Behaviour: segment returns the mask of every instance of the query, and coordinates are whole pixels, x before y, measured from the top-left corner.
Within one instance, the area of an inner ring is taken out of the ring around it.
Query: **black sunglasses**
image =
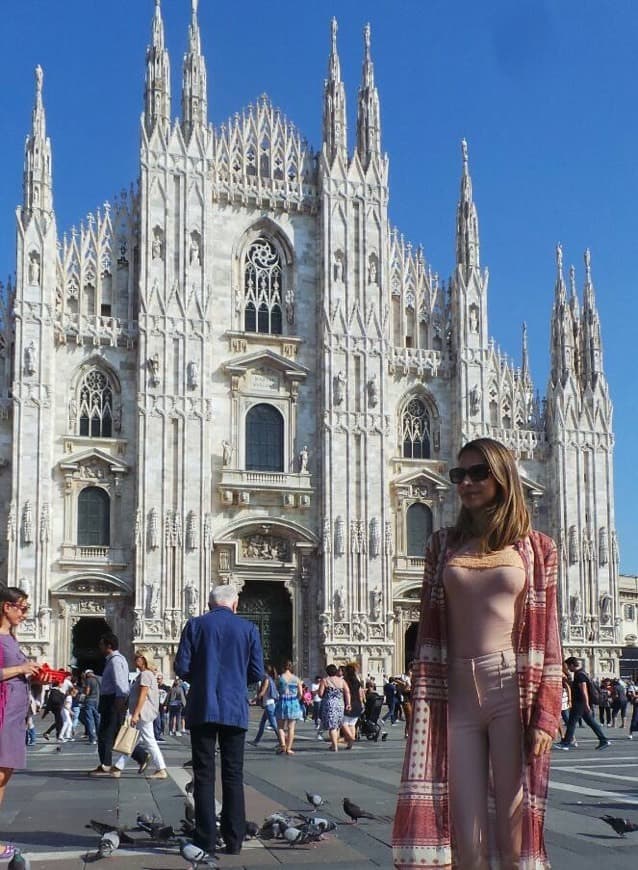
[[[462,467],[454,467],[449,470],[449,476],[450,480],[453,484],[458,485],[462,483],[467,475],[470,479],[470,481],[474,483],[486,480],[491,475],[490,467],[485,463],[481,463],[470,466],[466,468]]]

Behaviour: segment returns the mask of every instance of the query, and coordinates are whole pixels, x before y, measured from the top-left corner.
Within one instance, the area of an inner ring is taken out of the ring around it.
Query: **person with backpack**
[[[61,733],[64,726],[63,710],[65,699],[65,694],[59,689],[59,682],[54,680],[52,684],[42,709],[42,719],[52,712],[55,721],[43,733],[43,738],[48,741],[50,738],[50,733],[55,729],[57,741],[61,741]]]
[[[611,745],[600,725],[594,718],[592,714],[592,707],[598,705],[600,700],[600,694],[598,689],[584,669],[580,660],[573,656],[565,659],[565,665],[573,675],[572,692],[572,704],[564,738],[555,744],[556,748],[568,751],[573,740],[577,722],[580,717],[592,730],[598,739],[599,743],[596,749],[605,749]]]
[[[616,727],[616,720],[620,712],[620,728],[624,730],[626,721],[626,715],[628,702],[627,695],[627,684],[620,678],[613,681],[612,688],[612,727]]]
[[[263,680],[256,698],[256,703],[262,707],[263,712],[255,738],[250,743],[254,746],[258,745],[265,731],[266,724],[270,724],[276,739],[278,729],[275,714],[275,708],[276,702],[279,698],[279,693],[276,684],[278,673],[272,664],[266,665],[266,674]]]

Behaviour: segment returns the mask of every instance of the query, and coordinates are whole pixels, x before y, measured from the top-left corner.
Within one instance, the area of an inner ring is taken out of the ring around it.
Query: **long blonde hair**
[[[459,451],[458,460],[466,452],[472,450],[478,452],[489,467],[492,476],[497,485],[497,494],[493,503],[485,508],[478,519],[466,508],[462,505],[452,532],[453,544],[462,544],[473,538],[479,538],[479,552],[491,552],[500,550],[527,536],[531,530],[531,519],[525,498],[521,481],[513,454],[502,443],[490,438],[479,438],[468,443]]]

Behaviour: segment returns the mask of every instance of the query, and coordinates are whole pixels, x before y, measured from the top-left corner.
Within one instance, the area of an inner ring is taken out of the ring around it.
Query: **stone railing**
[[[79,563],[84,564],[94,564],[107,565],[111,567],[119,566],[124,567],[128,564],[128,558],[126,552],[123,548],[115,548],[107,546],[92,546],[70,545],[65,544],[61,546],[61,551],[60,565],[66,564],[70,566],[78,566]]]
[[[261,496],[279,496],[284,507],[309,507],[313,491],[310,472],[274,472],[223,468],[219,489],[224,504],[229,505],[235,503],[242,507],[254,501],[259,502]]]
[[[415,373],[421,377],[428,376],[433,378],[437,375],[442,356],[440,351],[431,349],[407,348],[391,347],[388,353],[388,369],[390,374],[400,373],[404,375]]]
[[[97,346],[102,345],[116,346],[121,345],[132,347],[138,336],[138,321],[119,320],[117,317],[79,314],[63,314],[56,318],[54,329],[56,342],[61,345],[71,341],[80,344],[88,341]]]

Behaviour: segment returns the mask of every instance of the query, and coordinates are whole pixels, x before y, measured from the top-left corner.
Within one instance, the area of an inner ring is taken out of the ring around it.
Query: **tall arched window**
[[[106,375],[97,369],[91,369],[84,377],[80,385],[79,396],[79,427],[81,436],[100,437],[111,437],[113,425],[113,393]]]
[[[106,491],[98,487],[86,487],[80,493],[78,499],[78,530],[77,541],[79,546],[110,546],[110,500]]]
[[[246,469],[276,472],[282,472],[284,468],[284,424],[283,417],[277,409],[267,404],[260,404],[252,407],[246,415]]]
[[[432,533],[433,524],[432,513],[428,506],[420,503],[414,503],[408,508],[406,520],[407,528],[407,555],[411,557],[423,557],[425,552],[426,544]]]
[[[266,237],[259,237],[249,246],[244,263],[244,313],[245,331],[250,332],[277,334],[282,334],[282,266],[280,257],[274,245]]]
[[[430,458],[430,419],[424,401],[419,398],[413,398],[407,404],[402,417],[402,429],[403,457],[414,459]]]

